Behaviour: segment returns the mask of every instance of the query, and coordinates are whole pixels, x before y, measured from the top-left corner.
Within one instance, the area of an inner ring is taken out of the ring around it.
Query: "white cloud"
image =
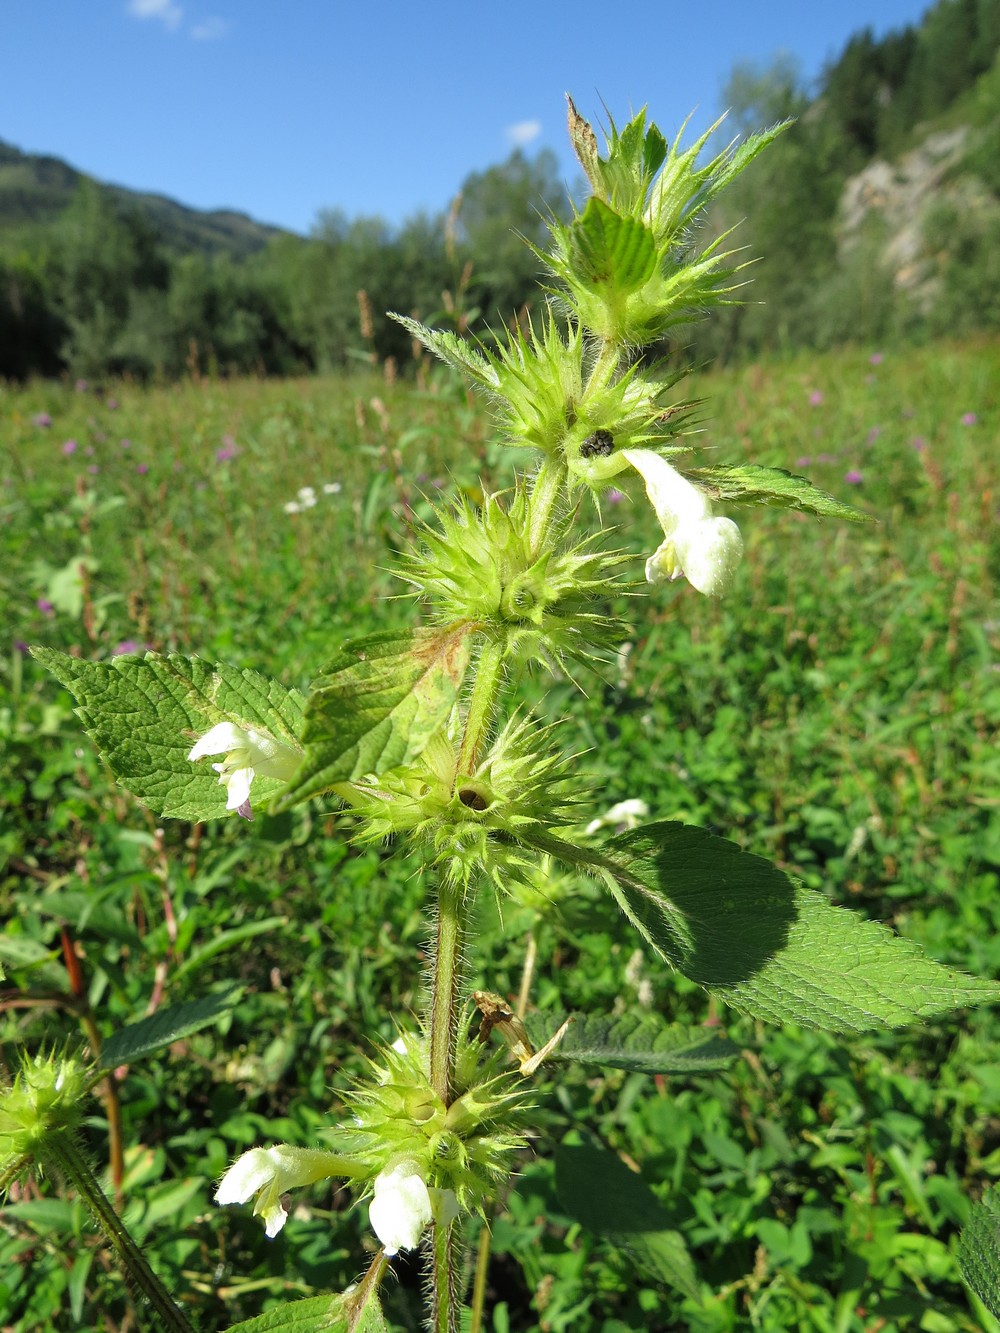
[[[129,13],[139,19],[160,19],[168,29],[173,30],[177,28],[181,21],[183,14],[182,8],[171,0],[129,0],[127,8]]]
[[[224,19],[217,17],[211,17],[191,27],[190,34],[193,40],[206,41],[216,40],[225,36],[228,31],[228,26]]]
[[[526,120],[508,126],[505,131],[506,137],[510,143],[516,147],[525,147],[532,143],[541,134],[542,126],[538,120]]]

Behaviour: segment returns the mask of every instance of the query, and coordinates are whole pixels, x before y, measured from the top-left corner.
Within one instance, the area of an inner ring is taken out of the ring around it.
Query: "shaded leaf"
[[[555,1162],[556,1189],[561,1206],[568,1214],[589,1230],[626,1249],[633,1257],[645,1277],[676,1288],[700,1304],[700,1296],[695,1268],[683,1237],[669,1227],[669,1215],[641,1177],[633,1172],[614,1154],[596,1147],[563,1145],[556,1149]]]
[[[740,1053],[739,1047],[717,1030],[666,1023],[654,1013],[633,1013],[615,1017],[575,1014],[565,1035],[546,1060],[546,1064],[557,1061],[576,1061],[648,1073],[700,1073],[726,1068]],[[564,1021],[566,1014],[555,1018],[546,1014],[535,1014],[524,1020],[534,1049],[542,1047]]]
[[[193,763],[187,757],[195,741],[219,722],[230,722],[243,729],[254,729],[297,749],[304,702],[301,695],[256,672],[178,655],[123,655],[106,662],[86,662],[47,648],[35,648],[31,652],[76,698],[78,717],[120,783],[158,815],[198,821],[227,815],[225,789],[208,762]],[[285,787],[279,779],[255,777],[253,800],[264,803]]]
[[[772,1022],[793,1022],[834,1031],[864,1031],[896,1027],[964,1006],[998,1001],[1000,984],[959,973],[929,959],[920,948],[880,925],[830,903],[822,894],[808,889],[771,864],[702,829],[661,821],[620,835],[606,842],[605,876],[611,891],[635,927],[660,956],[696,982],[717,992],[729,1004]]]
[[[242,986],[230,985],[223,990],[199,999],[159,1009],[147,1018],[114,1032],[103,1044],[98,1063],[102,1068],[115,1068],[135,1061],[214,1022],[233,1008],[242,993]]]
[[[461,624],[444,627],[380,632],[349,643],[317,679],[308,700],[303,735],[306,757],[279,805],[279,809],[340,782],[351,781],[412,762],[449,717],[470,659],[470,625]]]

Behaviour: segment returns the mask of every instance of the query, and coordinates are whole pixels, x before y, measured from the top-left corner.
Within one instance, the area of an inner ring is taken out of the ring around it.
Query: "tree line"
[[[719,234],[741,223],[732,243],[745,248],[738,259],[760,257],[749,272],[748,302],[709,322],[681,330],[678,341],[697,359],[725,358],[782,346],[820,346],[847,339],[871,341],[1000,326],[1000,0],[941,0],[920,23],[877,40],[869,29],[856,35],[810,91],[789,59],[735,69],[724,94],[736,135],[791,116],[795,125],[737,181],[706,221]],[[342,367],[358,357],[405,364],[411,354],[406,333],[383,314],[390,308],[486,338],[539,302],[536,262],[524,239],[544,246],[546,216],[566,216],[571,207],[551,152],[530,158],[518,151],[503,163],[468,177],[449,213],[416,216],[396,229],[379,219],[323,213],[310,237],[279,236],[248,258],[173,249],[145,214],[85,179],[58,221],[0,253],[0,377],[67,374],[91,379],[111,375],[170,378],[193,372],[284,374]],[[912,145],[920,127],[958,113],[972,128],[961,170],[975,187],[946,189],[923,223],[922,245],[934,258],[936,276],[920,303],[900,289],[884,259],[884,238],[873,225],[847,258],[837,240],[843,183],[877,155],[892,157]]]

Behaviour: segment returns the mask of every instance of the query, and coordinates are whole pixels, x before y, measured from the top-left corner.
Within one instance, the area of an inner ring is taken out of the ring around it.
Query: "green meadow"
[[[16,1069],[16,1048],[97,1047],[128,1022],[238,982],[242,998],[223,1020],[124,1070],[86,1124],[94,1164],[106,1174],[122,1149],[120,1202],[153,1265],[206,1332],[258,1314],[293,1295],[345,1288],[374,1239],[346,1191],[303,1191],[281,1236],[266,1241],[258,1218],[212,1203],[213,1184],[240,1151],[276,1139],[308,1145],[341,1114],[339,1094],[368,1053],[420,1007],[423,893],[420,869],[386,848],[351,846],[351,816],[317,802],[292,814],[163,826],[112,782],[58,685],[26,652],[38,644],[96,660],[150,648],[252,667],[302,689],[347,638],[412,622],[414,606],[391,567],[440,497],[508,486],[514,456],[494,434],[487,411],[443,370],[425,363],[396,383],[374,369],[302,380],[191,380],[168,388],[34,383],[0,393],[0,1073]],[[695,822],[770,858],[861,915],[887,922],[944,964],[1000,977],[1000,538],[1000,342],[987,339],[897,351],[849,349],[694,374],[683,391],[699,400],[698,461],[757,462],[801,473],[876,520],[860,527],[778,510],[737,511],[748,550],[733,592],[717,604],[681,584],[646,587],[641,560],[661,538],[639,494],[615,496],[602,512],[610,544],[634,553],[635,593],[614,607],[634,628],[615,659],[575,681],[526,678],[522,693],[598,776],[584,798],[593,817],[623,798],[644,798],[654,817]],[[667,1076],[544,1064],[536,1075],[541,1130],[521,1161],[519,1187],[493,1221],[487,1328],[506,1330],[815,1330],[820,1333],[998,1328],[962,1284],[954,1251],[971,1203],[1000,1173],[1000,1024],[992,1011],[959,1012],[889,1036],[850,1039],[756,1023],[718,1005],[641,950],[612,905],[584,880],[537,933],[536,1014],[637,1010],[725,1029],[744,1053],[726,1072]],[[20,1184],[0,1214],[0,1328],[18,1333],[143,1328],[81,1205],[45,1180]],[[560,1199],[558,1149],[596,1144],[637,1165],[698,1265],[700,1301],[666,1286],[655,1245],[626,1250],[574,1223]],[[475,984],[509,997],[520,985],[528,919],[508,902],[482,902]],[[393,1328],[420,1327],[420,1258],[405,1257],[384,1301]]]

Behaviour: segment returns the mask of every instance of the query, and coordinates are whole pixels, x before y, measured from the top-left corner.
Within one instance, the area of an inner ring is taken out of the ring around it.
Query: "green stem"
[[[600,350],[590,372],[585,392],[605,387],[610,384],[617,371],[621,358],[622,348],[620,343],[615,339],[605,339],[601,344]]]
[[[431,999],[430,1068],[431,1086],[447,1107],[453,1099],[454,1062],[461,1008],[461,954],[463,931],[463,888],[445,879],[439,887],[436,948]]]
[[[469,1333],[481,1333],[485,1304],[491,1244],[491,1232],[489,1224],[493,1209],[490,1209],[490,1214],[483,1222],[478,1242],[475,1277],[471,1305],[471,1317],[469,1325]]]
[[[455,1225],[449,1224],[444,1226],[435,1225],[433,1229],[433,1272],[431,1317],[429,1326],[433,1333],[457,1333],[459,1325],[458,1315],[460,1304],[459,1259]]]
[[[488,639],[482,649],[478,660],[474,682],[466,716],[465,729],[458,761],[458,772],[462,775],[470,775],[475,769],[481,748],[487,736],[502,678],[504,645]]]
[[[529,510],[529,537],[532,556],[536,558],[544,545],[552,540],[552,524],[555,510],[563,492],[567,475],[565,466],[547,458],[542,463],[533,479]]]
[[[70,1134],[63,1131],[54,1131],[45,1137],[44,1146],[38,1153],[45,1166],[52,1165],[72,1185],[87,1204],[98,1226],[117,1253],[129,1283],[142,1292],[160,1321],[161,1327],[171,1333],[193,1333],[192,1327],[148,1263],[101,1188],[92,1169]]]

